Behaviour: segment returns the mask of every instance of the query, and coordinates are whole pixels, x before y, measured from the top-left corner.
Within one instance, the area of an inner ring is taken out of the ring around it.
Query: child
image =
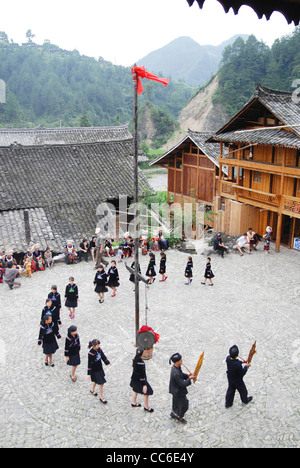
[[[93,383],[90,393],[96,397],[99,395],[95,391],[96,385],[99,385],[100,400],[103,404],[107,404],[107,402],[104,398],[103,393],[103,387],[105,382],[106,384],[105,374],[103,370],[102,361],[109,366],[110,362],[105,355],[100,347],[100,340],[95,339],[90,342],[88,348],[90,349],[88,355],[88,373]]]
[[[212,278],[214,278],[214,275],[211,269],[211,258],[209,257],[208,256],[207,260],[205,272],[204,276],[205,278],[204,282],[202,282],[200,283],[204,285],[206,284],[206,280],[209,279],[210,283],[209,286],[213,286]]]
[[[30,278],[32,277],[32,260],[28,257],[26,257],[24,262],[24,266],[26,271],[26,276]]]
[[[81,363],[80,356],[80,349],[81,349],[79,336],[77,332],[77,327],[73,325],[68,329],[68,334],[65,341],[65,350],[66,364],[73,367],[72,368],[70,377],[74,383],[77,379],[75,375],[77,367]]]
[[[160,252],[160,258],[161,256],[160,263],[160,267],[159,272],[162,276],[162,279],[159,281],[161,282],[165,281],[167,278],[166,274],[165,276],[166,270],[166,254],[164,252]]]
[[[41,318],[41,322],[39,323],[42,323],[43,317],[52,315],[52,322],[57,324],[58,325],[57,321],[57,317],[54,317],[55,307],[53,307],[51,299],[47,299],[46,302],[46,304],[42,310]]]
[[[113,293],[111,297],[115,297],[116,295],[116,289],[120,284],[119,276],[118,271],[116,265],[116,263],[113,259],[113,261],[111,261],[111,266],[108,271],[109,278],[108,282],[108,286],[113,290]]]
[[[250,365],[248,362],[243,368],[242,361],[238,360],[239,351],[238,347],[235,345],[229,349],[229,355],[226,359],[227,366],[228,388],[226,395],[225,407],[228,408],[233,405],[234,398],[236,390],[239,392],[241,399],[244,404],[247,404],[252,401],[253,397],[248,397],[248,392],[245,384],[243,380],[244,376],[247,372]]]
[[[193,272],[192,274],[193,263],[192,258],[193,257],[189,256],[185,271],[185,276],[187,279],[187,283],[186,281],[185,285],[190,285],[191,281],[192,283]]]
[[[53,308],[54,308],[53,316],[57,318],[57,321],[58,325],[62,326],[61,319],[60,320],[61,304],[61,297],[57,290],[57,286],[55,285],[53,285],[51,289],[51,291],[48,295],[48,299],[51,299]]]
[[[42,257],[42,256],[41,252],[40,254],[37,258],[36,261],[38,268],[40,271],[44,271],[44,265],[45,263]]]
[[[150,395],[153,395],[153,391],[150,385],[147,380],[146,373],[145,363],[142,358],[144,350],[142,347],[138,347],[137,349],[135,358],[133,360],[133,365],[132,363],[133,369],[130,385],[133,390],[133,396],[131,406],[134,407],[141,407],[141,404],[137,404],[137,398],[138,394],[142,394],[144,398],[144,411],[151,412],[155,411],[148,405],[148,399]]]
[[[53,259],[52,254],[49,247],[47,247],[46,252],[45,250],[44,256],[46,267],[50,268],[50,269],[52,268],[54,263]]]
[[[266,233],[263,237],[264,241],[264,251],[268,254],[269,254],[270,248],[271,238],[272,232],[272,228],[269,226],[268,225],[266,229]]]
[[[150,279],[150,280],[148,284],[152,284],[155,280],[156,273],[155,268],[156,263],[155,262],[155,255],[152,253],[150,253],[149,256],[150,258],[148,266],[146,273],[146,277],[147,275]]]
[[[66,287],[65,294],[65,300],[66,298],[65,305],[69,311],[69,317],[72,319],[76,318],[75,317],[75,310],[78,306],[78,302],[79,298],[78,293],[78,288],[76,284],[74,283],[74,279],[75,278],[71,277],[69,279],[69,283]]]
[[[45,315],[42,320],[40,328],[38,343],[38,347],[42,345],[43,349],[43,353],[44,353],[46,357],[45,362],[45,366],[48,366],[50,361],[50,367],[55,367],[52,360],[53,356],[59,347],[57,343],[56,336],[59,340],[61,337],[59,333],[58,326],[52,320],[52,315]]]
[[[94,285],[96,285],[95,290],[94,290],[99,296],[99,303],[103,303],[104,301],[104,294],[108,291],[107,286],[107,275],[102,264],[100,264],[96,273],[94,281]]]
[[[124,257],[123,249],[122,246],[119,246],[118,251],[118,261],[119,263],[123,261],[122,260]]]

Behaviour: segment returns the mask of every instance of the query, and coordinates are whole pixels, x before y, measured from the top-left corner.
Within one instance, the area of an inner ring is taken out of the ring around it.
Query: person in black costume
[[[192,281],[193,275],[192,269],[193,267],[193,263],[192,258],[190,255],[188,258],[188,261],[186,265],[185,272],[185,276],[187,279],[187,283],[186,281],[185,285],[189,285]]]
[[[107,286],[108,278],[107,280],[107,275],[102,264],[100,264],[97,271],[95,275],[94,282],[95,287],[94,291],[99,295],[99,303],[103,303],[104,301],[104,294],[108,291]]]
[[[229,355],[226,359],[227,367],[228,389],[226,395],[225,407],[228,408],[232,406],[234,399],[236,390],[239,392],[241,399],[244,404],[248,404],[254,397],[248,397],[248,392],[245,384],[243,378],[247,372],[251,364],[247,363],[243,367],[243,362],[238,359],[239,351],[238,347],[235,345],[229,349]]]
[[[156,263],[155,260],[155,255],[152,253],[150,253],[149,256],[150,258],[148,266],[146,273],[146,277],[147,275],[150,279],[150,280],[148,284],[152,284],[155,280],[156,273],[155,268]]]
[[[173,396],[172,403],[172,411],[170,415],[173,419],[177,419],[179,421],[184,424],[187,422],[184,418],[184,416],[187,411],[189,407],[189,402],[186,396],[188,392],[187,388],[196,377],[195,375],[191,374],[187,374],[183,373],[181,368],[182,362],[182,356],[178,353],[172,355],[169,361],[169,364],[173,363],[170,376],[169,391]]]
[[[66,364],[72,367],[71,374],[70,376],[73,382],[76,382],[77,378],[76,378],[75,374],[77,367],[81,363],[80,356],[80,348],[81,350],[80,339],[77,330],[76,326],[72,325],[68,330],[68,333],[65,342],[65,350]]]
[[[51,289],[51,291],[48,295],[48,299],[51,299],[52,303],[52,305],[55,309],[53,316],[57,318],[57,322],[60,326],[62,325],[60,317],[61,307],[61,297],[57,290],[57,286],[55,285],[53,285]]]
[[[133,390],[132,407],[141,407],[141,404],[137,403],[137,398],[138,394],[142,394],[144,398],[144,410],[148,412],[154,412],[153,408],[149,407],[148,400],[149,396],[153,395],[153,390],[147,379],[146,374],[146,370],[145,363],[142,358],[144,350],[142,347],[138,347],[137,349],[135,358],[133,360],[133,370],[130,385]]]
[[[104,399],[103,392],[103,387],[106,382],[105,375],[102,364],[102,360],[106,365],[110,365],[110,361],[109,361],[100,347],[100,340],[94,339],[89,343],[88,364],[88,375],[93,383],[90,393],[97,397],[99,395],[95,391],[96,385],[99,385],[100,400],[103,404],[107,404],[107,400]]]
[[[113,290],[113,292],[112,297],[116,296],[116,288],[119,287],[120,283],[119,275],[118,270],[116,266],[116,262],[114,260],[111,262],[111,266],[108,271],[108,275],[109,277],[107,285]]]
[[[202,281],[201,284],[205,285],[206,284],[206,280],[209,279],[210,283],[209,282],[209,286],[213,286],[212,278],[214,278],[214,275],[211,268],[211,259],[209,256],[207,259],[206,267],[204,275],[205,279],[203,283]]]
[[[45,315],[42,320],[40,328],[38,343],[39,348],[42,344],[43,350],[44,355],[45,353],[45,365],[48,366],[50,362],[50,367],[54,367],[52,359],[53,355],[59,348],[56,338],[60,339],[62,337],[59,333],[58,325],[52,321],[52,315]]]
[[[222,238],[222,234],[220,233],[218,233],[214,240],[214,250],[216,251],[220,251],[223,258],[224,256],[224,252],[229,253],[229,251],[228,249],[223,242]]]

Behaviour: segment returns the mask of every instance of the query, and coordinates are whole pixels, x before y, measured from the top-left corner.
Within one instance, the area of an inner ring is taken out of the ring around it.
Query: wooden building
[[[153,161],[150,165],[158,165],[168,170],[168,202],[181,203],[195,201],[209,206],[213,205],[215,195],[218,189],[217,185],[219,172],[219,165],[218,161],[219,153],[219,144],[207,142],[208,138],[213,134],[204,132],[195,132],[189,131],[187,135],[175,146],[160,157]]]
[[[272,226],[277,252],[281,243],[295,249],[299,244],[297,240],[300,236],[300,105],[296,97],[291,93],[276,91],[258,85],[253,98],[221,129],[208,141],[213,142],[220,142],[220,156],[218,160],[220,168],[219,194],[221,198],[220,203],[226,209],[219,229],[231,235],[236,235],[246,231],[251,226],[257,233],[264,234],[267,225]],[[225,166],[228,171],[226,176],[221,169]]]

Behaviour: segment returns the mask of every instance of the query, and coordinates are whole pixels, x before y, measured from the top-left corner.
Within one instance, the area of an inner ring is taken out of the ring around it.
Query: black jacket
[[[180,366],[179,368],[174,365],[173,364],[171,371],[169,387],[169,394],[170,392],[173,396],[182,397],[180,396],[185,396],[188,392],[187,388],[190,384],[191,386],[191,381],[188,375],[183,373]]]
[[[243,368],[243,364],[240,360],[236,359],[232,359],[229,355],[226,359],[227,367],[227,374],[228,380],[231,384],[235,385],[239,385],[243,380],[244,375],[246,374],[248,369],[246,365]]]

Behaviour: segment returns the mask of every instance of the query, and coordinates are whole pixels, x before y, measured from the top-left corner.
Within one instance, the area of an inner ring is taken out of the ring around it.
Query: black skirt
[[[69,356],[69,360],[67,364],[68,365],[74,367],[80,365],[81,361],[80,359],[80,355],[78,354],[73,355]]]
[[[143,394],[144,396],[143,389],[144,385],[148,386],[147,387],[147,391],[146,395],[150,396],[153,395],[153,390],[150,384],[146,381],[143,382],[135,380],[132,377],[131,380],[130,385],[135,393]]]
[[[118,287],[119,285],[119,283],[117,279],[113,277],[110,277],[108,281],[108,286],[111,287]]]
[[[50,355],[55,354],[55,353],[59,348],[58,344],[57,343],[56,338],[55,340],[49,343],[43,343],[43,353],[46,355]]]
[[[78,304],[77,300],[71,301],[73,300],[66,299],[65,303],[65,307],[70,308],[75,308],[79,305]]]
[[[208,272],[205,272],[204,277],[208,279],[210,279],[214,278],[214,275],[212,271]]]
[[[102,385],[107,382],[106,381],[103,370],[101,371],[91,372],[91,381],[97,384],[98,385]]]
[[[103,293],[108,292],[108,289],[106,285],[96,285],[95,290],[93,290],[97,293]]]

